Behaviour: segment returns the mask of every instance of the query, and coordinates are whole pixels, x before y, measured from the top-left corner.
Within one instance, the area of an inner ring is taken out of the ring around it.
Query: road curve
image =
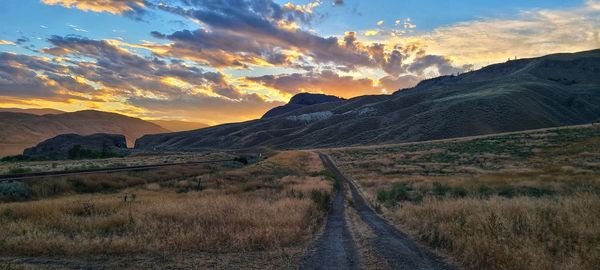
[[[371,244],[378,258],[385,261],[388,266],[392,269],[436,270],[438,269],[447,270],[456,269],[452,265],[445,263],[443,259],[424,248],[411,241],[407,236],[399,231],[385,220],[376,214],[374,210],[370,208],[354,182],[346,178],[339,170],[327,155],[320,155],[326,167],[333,172],[338,180],[347,182],[353,197],[354,207],[363,222],[367,224],[374,234],[375,238]]]
[[[313,244],[305,256],[301,259],[299,269],[360,269],[357,249],[346,222],[345,213],[344,183],[343,176],[336,170],[331,170],[335,175],[335,179],[338,183],[336,193],[331,206],[328,212],[325,228],[323,233]],[[336,168],[325,155],[319,154],[322,161],[328,169]]]

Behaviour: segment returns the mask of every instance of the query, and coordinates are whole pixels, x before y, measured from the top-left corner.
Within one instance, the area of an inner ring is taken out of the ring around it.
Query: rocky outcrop
[[[270,118],[281,115],[286,114],[301,108],[312,105],[335,102],[341,101],[345,100],[335,96],[320,94],[305,93],[301,93],[292,97],[288,103],[288,104],[282,106],[276,107],[270,110],[262,116],[262,119]]]
[[[51,159],[75,159],[98,158],[102,158],[120,156],[124,155],[127,151],[126,139],[124,135],[108,134],[101,133],[85,136],[74,134],[63,134],[47,140],[34,147],[26,149],[23,153],[24,156],[36,158]]]

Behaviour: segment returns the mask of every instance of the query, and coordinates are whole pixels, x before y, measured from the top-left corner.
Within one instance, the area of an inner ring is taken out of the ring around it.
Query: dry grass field
[[[67,160],[30,161],[26,162],[0,162],[0,174],[6,174],[24,172],[47,172],[91,169],[117,167],[132,166],[148,165],[170,163],[181,163],[208,160],[225,159],[234,158],[231,154],[220,152],[208,152],[204,153],[167,153],[156,155],[139,153],[124,157],[119,157],[103,159]]]
[[[328,151],[344,173],[356,181],[374,208],[417,240],[444,253],[468,269],[596,269],[600,262],[600,155],[600,128],[591,126],[503,135],[467,140],[335,149]]]
[[[257,252],[268,254],[286,249],[296,250],[296,257],[290,256],[288,264],[293,265],[320,227],[333,187],[333,181],[325,174],[318,155],[308,152],[282,152],[260,162],[244,166],[227,164],[197,165],[143,172],[118,173],[114,175],[85,175],[76,180],[65,178],[49,180],[43,185],[25,182],[32,190],[39,189],[52,190],[55,184],[67,186],[64,191],[56,194],[43,194],[39,192],[30,200],[0,204],[0,256],[42,256],[68,258],[83,258],[87,256],[108,255],[115,257],[139,254],[154,255],[160,258],[184,254],[204,253],[219,254]],[[270,267],[281,268],[276,262],[269,262]],[[242,264],[252,266],[251,257]],[[73,186],[74,180],[81,184]]]

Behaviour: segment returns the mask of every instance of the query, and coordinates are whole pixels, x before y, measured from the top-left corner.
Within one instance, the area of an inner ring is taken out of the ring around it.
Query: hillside
[[[282,148],[307,148],[417,141],[486,134],[589,123],[600,120],[600,49],[578,53],[550,55],[538,58],[524,59],[493,65],[458,76],[446,76],[424,81],[414,88],[401,90],[392,95],[362,96],[343,101],[309,106],[270,118],[217,126],[194,131],[144,136],[136,142],[136,148],[172,150],[183,149],[187,150],[221,148],[225,149],[264,146]]]
[[[54,109],[47,108],[39,109],[30,109],[10,108],[0,108],[0,112],[4,112],[23,113],[38,115],[55,114],[61,114],[66,112]]]
[[[127,139],[127,144],[132,147],[135,140],[143,135],[168,132],[169,131],[155,124],[136,118],[128,117],[120,114],[95,111],[89,110],[70,113],[39,115],[22,113],[0,112],[0,145],[0,155],[10,155],[22,153],[23,149],[33,146],[45,140],[61,134],[65,134],[72,133],[82,135],[88,135],[98,133],[123,134]]]
[[[210,126],[208,125],[203,123],[193,122],[184,121],[168,120],[147,120],[147,121],[163,127],[163,128],[173,132],[183,131],[194,130],[204,128]]]

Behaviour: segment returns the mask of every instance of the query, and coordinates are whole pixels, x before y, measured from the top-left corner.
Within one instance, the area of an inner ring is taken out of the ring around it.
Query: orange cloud
[[[49,5],[60,5],[69,8],[74,8],[79,9],[84,11],[101,12],[105,12],[118,15],[123,14],[129,12],[133,12],[141,10],[145,7],[145,0],[84,0],[86,1],[78,0],[42,0],[43,3]]]

